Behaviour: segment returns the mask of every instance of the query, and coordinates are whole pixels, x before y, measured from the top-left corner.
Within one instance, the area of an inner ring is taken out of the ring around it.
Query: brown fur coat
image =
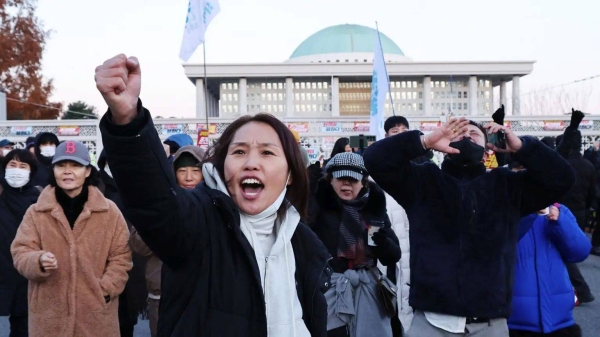
[[[56,200],[54,188],[49,186],[44,189],[37,203],[29,208],[21,224],[11,247],[11,251],[16,269],[29,280],[28,300],[29,310],[29,337],[44,336],[119,336],[118,307],[118,296],[123,290],[128,278],[127,271],[131,269],[131,254],[128,244],[129,231],[122,214],[113,202],[105,198],[96,187],[89,187],[88,199],[72,230],[61,207]],[[58,269],[45,272],[41,270],[39,260],[41,255],[46,252],[52,252],[57,259]],[[110,296],[110,301],[106,303],[104,296]]]

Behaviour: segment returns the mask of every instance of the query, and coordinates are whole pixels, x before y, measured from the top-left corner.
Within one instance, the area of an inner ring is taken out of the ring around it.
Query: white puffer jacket
[[[409,306],[410,260],[409,226],[409,222],[405,210],[390,196],[386,192],[386,202],[387,212],[391,222],[392,228],[399,240],[402,255],[400,260],[396,265],[396,269],[398,293],[398,304],[399,318],[404,330],[407,331],[411,326],[413,318],[413,309]],[[378,265],[379,269],[385,274],[388,269],[379,262]]]

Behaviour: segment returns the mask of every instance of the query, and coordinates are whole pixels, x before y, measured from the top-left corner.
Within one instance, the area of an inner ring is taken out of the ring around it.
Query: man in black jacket
[[[464,119],[452,119],[425,137],[418,131],[410,131],[376,142],[365,151],[364,159],[368,171],[379,185],[405,208],[411,224],[410,238],[411,246],[411,285],[409,301],[416,314],[408,337],[465,336],[505,337],[509,334],[506,320],[510,314],[514,265],[518,235],[518,220],[523,216],[544,208],[560,199],[573,185],[574,175],[568,163],[559,155],[535,139],[528,137],[519,138],[506,127],[493,123],[486,125],[487,132],[475,123]],[[504,167],[487,172],[483,164],[487,133],[496,133],[502,129],[506,135],[506,150],[487,145],[496,152],[507,151],[527,169],[520,172],[511,172]],[[411,160],[424,154],[429,148],[448,154],[440,169],[434,164],[414,165]]]
[[[580,111],[573,110],[570,125],[566,128],[563,135],[557,138],[557,152],[566,159],[571,166],[575,174],[575,183],[571,190],[559,202],[569,208],[575,217],[580,228],[584,233],[587,226],[587,213],[592,206],[596,197],[596,171],[593,164],[582,156],[581,152],[582,144],[582,136],[578,129],[580,122],[584,119],[584,114]],[[566,263],[567,268],[571,282],[576,291],[578,299],[580,303],[588,303],[595,300],[586,281],[575,263]]]

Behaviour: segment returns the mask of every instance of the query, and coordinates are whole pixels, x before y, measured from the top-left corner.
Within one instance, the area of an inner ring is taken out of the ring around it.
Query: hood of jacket
[[[342,206],[340,200],[330,182],[325,177],[319,180],[315,196],[316,201],[321,209],[328,210],[341,210]],[[369,181],[368,187],[370,191],[367,203],[363,209],[366,212],[374,214],[387,213],[385,198],[385,194],[381,188],[376,183]]]
[[[171,141],[177,144],[180,148],[186,146],[190,145],[194,145],[193,140],[190,135],[184,134],[176,134],[167,138],[165,141]]]
[[[187,145],[182,147],[174,154],[172,162],[172,163],[174,167],[175,163],[179,157],[185,153],[187,153],[191,155],[201,163],[205,157],[205,153],[204,149],[194,145]]]
[[[38,134],[35,139],[34,146],[35,155],[38,160],[39,161],[45,164],[49,161],[48,158],[44,157],[41,155],[40,146],[42,143],[50,142],[54,143],[57,147],[60,143],[58,138],[55,134],[47,132],[41,132],[43,133]]]

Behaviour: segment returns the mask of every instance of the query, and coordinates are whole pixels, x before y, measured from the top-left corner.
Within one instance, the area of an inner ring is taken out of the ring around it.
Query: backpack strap
[[[0,195],[1,195],[3,191],[3,187],[1,183],[0,185]]]

